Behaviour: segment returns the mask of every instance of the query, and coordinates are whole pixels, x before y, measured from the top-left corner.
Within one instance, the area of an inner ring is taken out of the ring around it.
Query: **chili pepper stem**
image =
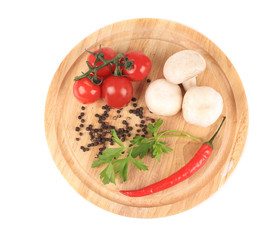
[[[215,133],[208,142],[203,143],[207,145],[209,145],[213,150],[213,141],[217,135],[221,128],[226,118],[226,116],[224,116],[220,125]]]

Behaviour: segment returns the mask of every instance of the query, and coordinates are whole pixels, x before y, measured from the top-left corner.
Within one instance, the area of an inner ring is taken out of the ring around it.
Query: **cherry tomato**
[[[128,75],[128,79],[129,79],[132,81],[140,81],[146,78],[147,76],[150,72],[152,65],[150,59],[143,53],[139,51],[132,51],[125,54],[125,55],[129,60],[133,60],[133,68],[129,70],[127,69],[123,69],[123,71],[122,71],[124,75]]]
[[[113,108],[121,108],[125,106],[129,103],[133,96],[133,87],[130,81],[125,77],[116,77],[112,75],[111,75],[104,80],[102,84],[102,97],[108,106],[112,107]]]
[[[73,93],[77,100],[82,103],[85,104],[93,103],[99,99],[101,95],[101,87],[92,83],[89,78],[85,77],[77,81],[75,81],[73,88]]]
[[[102,48],[101,47],[101,51],[104,55],[104,59],[106,60],[110,60],[116,57],[117,54],[116,53],[113,49],[106,47]],[[106,77],[110,75],[111,73],[111,69],[109,66],[105,66],[105,67],[100,69],[97,73],[99,77]],[[93,67],[94,63],[96,59],[96,58],[94,55],[90,54],[87,59],[87,60],[92,67]],[[104,62],[100,61],[96,64],[96,67],[99,67]],[[115,65],[112,65],[112,69],[114,72],[115,68]],[[99,50],[95,50],[94,53],[99,53]]]

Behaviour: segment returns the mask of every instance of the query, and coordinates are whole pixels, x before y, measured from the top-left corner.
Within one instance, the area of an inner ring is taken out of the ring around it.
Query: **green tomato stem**
[[[99,53],[96,53],[85,50],[89,53],[95,56],[96,58],[95,63],[94,61],[93,67],[90,65],[88,61],[86,61],[87,67],[88,65],[89,70],[81,75],[74,78],[74,81],[77,81],[83,78],[88,77],[91,81],[93,83],[99,86],[102,82],[102,79],[101,81],[97,79],[98,77],[97,72],[102,68],[107,66],[111,69],[111,73],[115,76],[123,76],[122,71],[118,68],[121,66],[125,67],[127,69],[131,69],[133,65],[133,61],[127,59],[124,55],[125,54],[120,53],[114,58],[109,60],[105,60],[103,57],[103,53],[101,51],[101,45],[99,48]],[[115,70],[113,73],[111,64],[115,64]],[[102,63],[100,66],[96,67],[97,62],[98,62],[101,61]],[[123,63],[121,63],[118,61],[122,59],[124,59]],[[91,76],[90,76],[93,72],[94,74],[95,75]]]

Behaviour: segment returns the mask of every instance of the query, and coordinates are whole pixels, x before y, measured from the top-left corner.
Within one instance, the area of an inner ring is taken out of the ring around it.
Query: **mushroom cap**
[[[155,114],[163,116],[170,116],[174,115],[180,111],[181,110],[182,102],[182,94],[181,90],[179,86],[169,82],[164,79],[159,79],[157,80],[152,82],[148,87],[145,94],[145,98],[146,104],[149,110]]]
[[[168,81],[173,83],[175,84],[179,84],[196,76],[200,73],[204,71],[206,67],[206,62],[202,55],[195,51],[191,50],[184,50],[176,53],[170,56],[166,61],[164,65],[163,72],[164,76]]]
[[[223,100],[221,96],[217,91],[210,87],[206,86],[202,86],[200,87],[192,87],[184,94],[182,109],[184,118],[188,123],[204,127],[210,126],[212,124],[218,119],[222,112],[223,108]]]

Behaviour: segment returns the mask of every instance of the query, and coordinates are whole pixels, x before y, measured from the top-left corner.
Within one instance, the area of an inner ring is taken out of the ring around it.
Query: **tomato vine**
[[[82,71],[82,75],[78,76],[74,78],[74,81],[77,81],[83,78],[88,77],[93,84],[99,85],[103,82],[103,77],[99,77],[98,75],[98,71],[103,68],[107,66],[110,68],[112,75],[117,76],[125,76],[122,72],[123,69],[131,70],[133,66],[133,61],[124,56],[125,55],[121,53],[117,54],[115,58],[108,60],[104,60],[104,55],[101,50],[101,44],[99,47],[99,52],[97,53],[86,50],[88,53],[93,55],[96,59],[92,67],[88,61],[86,61],[86,63],[88,67],[88,71],[84,73]],[[96,64],[101,61],[103,63],[99,66],[96,66]],[[113,66],[114,65],[115,66],[115,70],[113,71],[112,65]]]

